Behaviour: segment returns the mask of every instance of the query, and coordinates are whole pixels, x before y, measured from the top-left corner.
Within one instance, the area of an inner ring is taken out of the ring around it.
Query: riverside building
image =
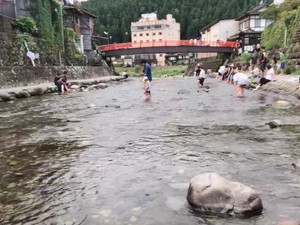
[[[150,13],[146,14],[142,14],[141,19],[137,22],[131,22],[131,35],[132,43],[133,47],[142,47],[152,46],[152,43],[159,45],[159,43],[163,43],[163,41],[180,40],[180,24],[173,18],[172,14],[168,14],[165,19],[159,20],[156,13]],[[135,56],[135,61],[137,64],[140,60],[144,59],[148,60],[153,63],[154,61],[159,66],[165,66],[165,53],[159,53],[161,54],[143,55],[139,55]]]

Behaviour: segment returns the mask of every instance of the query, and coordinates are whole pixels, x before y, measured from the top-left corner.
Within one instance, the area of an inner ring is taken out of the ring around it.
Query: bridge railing
[[[173,40],[171,41],[163,41],[143,42],[133,43],[129,42],[127,43],[119,43],[107,45],[104,45],[98,46],[101,51],[107,51],[123,49],[137,48],[154,47],[168,47],[187,46],[203,46],[216,47],[220,47],[237,48],[237,43],[235,42],[231,42],[225,41],[227,42],[217,41],[212,41],[192,40],[179,40],[177,41]]]

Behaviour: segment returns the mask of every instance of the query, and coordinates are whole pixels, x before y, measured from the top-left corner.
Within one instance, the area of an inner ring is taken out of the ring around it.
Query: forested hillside
[[[198,30],[216,19],[229,18],[235,18],[241,15],[250,9],[258,5],[262,0],[90,0],[84,4],[85,8],[98,16],[95,29],[95,34],[103,35],[103,31],[107,31],[112,37],[112,42],[126,42],[130,41],[130,24],[139,20],[142,13],[157,12],[159,19],[165,18],[166,14],[171,13],[181,25],[181,39],[187,39],[199,37]],[[274,1],[272,0],[265,0],[266,4]]]

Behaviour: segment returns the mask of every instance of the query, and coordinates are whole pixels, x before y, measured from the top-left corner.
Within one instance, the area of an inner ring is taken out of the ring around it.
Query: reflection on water
[[[256,92],[248,92],[245,99],[235,98],[231,86],[210,80],[211,89],[207,92],[197,92],[194,79],[184,80],[160,80],[153,83],[153,100],[146,104],[142,99],[141,83],[135,80],[103,90],[84,93],[75,93],[59,96],[55,95],[28,99],[9,104],[0,103],[0,139],[1,143],[0,156],[0,224],[132,224],[199,224],[266,225],[289,219],[300,220],[300,184],[299,171],[295,170],[290,164],[300,158],[300,135],[299,120],[299,106],[286,110],[275,109],[267,105],[279,99]],[[189,181],[193,176],[207,172],[216,172],[226,177],[252,186],[261,193],[265,209],[262,215],[245,219],[229,217],[225,218],[195,214],[186,203],[186,195]],[[277,118],[284,124],[289,124],[276,129],[271,129],[263,124]]]

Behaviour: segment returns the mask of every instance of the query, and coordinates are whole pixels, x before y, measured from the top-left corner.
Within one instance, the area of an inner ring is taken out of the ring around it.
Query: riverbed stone
[[[241,216],[249,216],[261,213],[263,209],[261,198],[259,196],[258,192],[247,186],[241,183],[237,182],[230,181],[226,179],[215,173],[205,173],[207,174],[202,174],[195,177],[191,179],[188,191],[187,200],[191,206],[200,211],[204,213],[208,213],[225,214]]]
[[[0,99],[2,99],[4,101],[10,101],[10,97],[11,97],[8,93],[4,92],[0,92]]]
[[[27,98],[31,96],[29,92],[25,90],[21,91],[17,93],[16,92],[16,97],[19,98]]]
[[[292,104],[290,102],[283,100],[278,100],[280,101],[276,101],[273,105],[274,108],[281,109],[288,109],[292,107]]]

